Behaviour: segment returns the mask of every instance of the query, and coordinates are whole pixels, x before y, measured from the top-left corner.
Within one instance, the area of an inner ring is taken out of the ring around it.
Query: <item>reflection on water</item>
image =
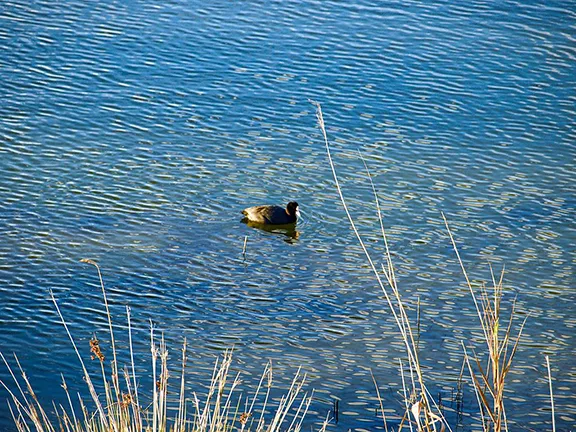
[[[209,378],[215,355],[232,346],[246,385],[255,386],[267,360],[273,359],[277,384],[289,382],[298,365],[304,368],[318,397],[311,408],[310,422],[323,421],[335,398],[340,400],[339,423],[330,430],[381,430],[370,368],[391,411],[398,407],[398,359],[403,353],[393,323],[339,204],[311,100],[321,101],[337,169],[352,212],[374,258],[385,256],[371,189],[357,151],[360,147],[378,191],[400,287],[413,317],[421,304],[421,354],[431,392],[446,401],[457,385],[462,363],[461,341],[478,336],[477,318],[442,222],[441,211],[448,217],[473,282],[491,280],[490,271],[506,267],[505,292],[518,296],[517,310],[530,314],[511,374],[507,412],[509,422],[536,430],[551,429],[544,356],[551,358],[559,431],[576,425],[575,302],[574,241],[576,234],[574,95],[576,76],[573,47],[576,18],[569,2],[559,0],[527,2],[368,2],[243,2],[240,8],[229,2],[104,2],[3,0],[0,10],[0,238],[0,349],[6,354],[17,352],[41,399],[59,398],[60,372],[75,374],[75,356],[49,302],[48,290],[53,290],[83,352],[89,357],[89,341],[95,332],[106,349],[106,328],[96,275],[77,261],[91,257],[102,267],[115,325],[125,326],[125,305],[133,309],[137,364],[145,381],[149,371],[148,324],[152,320],[175,351],[185,337],[192,341],[187,385],[194,390]],[[247,202],[280,202],[294,196],[308,213],[295,227],[266,232],[241,223],[237,216]],[[476,424],[474,396],[465,392],[464,431]],[[13,430],[9,409],[0,403],[0,430]],[[66,379],[72,391],[84,390],[81,375]],[[457,416],[446,408],[452,426]],[[247,258],[241,254],[248,235]],[[0,380],[10,380],[0,367]]]
[[[298,240],[300,234],[296,227],[296,223],[281,225],[276,225],[264,224],[251,221],[247,218],[243,218],[242,222],[252,228],[258,229],[270,233],[283,235],[288,238],[284,239],[287,243],[293,243]]]

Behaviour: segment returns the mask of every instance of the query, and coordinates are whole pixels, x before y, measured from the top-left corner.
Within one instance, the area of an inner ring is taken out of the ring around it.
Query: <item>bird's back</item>
[[[241,212],[247,217],[247,219],[253,222],[265,224],[286,224],[294,222],[287,213],[285,209],[278,206],[265,205],[261,206],[249,207]]]

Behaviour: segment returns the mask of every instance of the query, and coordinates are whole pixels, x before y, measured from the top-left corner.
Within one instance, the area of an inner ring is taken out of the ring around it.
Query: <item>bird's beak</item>
[[[301,214],[299,208],[297,207],[295,214],[297,218],[300,218]]]

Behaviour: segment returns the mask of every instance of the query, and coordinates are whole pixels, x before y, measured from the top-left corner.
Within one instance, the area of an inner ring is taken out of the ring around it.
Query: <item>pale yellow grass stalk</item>
[[[481,417],[483,430],[497,432],[508,431],[504,394],[506,378],[509,373],[528,315],[520,325],[515,340],[512,342],[512,329],[515,312],[515,302],[513,302],[509,319],[505,329],[501,324],[501,302],[503,294],[503,270],[497,282],[492,272],[493,289],[490,294],[484,286],[481,287],[479,297],[476,293],[468,276],[446,218],[442,215],[451,241],[471,295],[473,299],[483,332],[488,354],[487,365],[483,367],[479,358],[476,354],[472,358],[476,366],[476,372],[474,372],[468,353],[464,345],[465,358],[473,383],[475,392],[481,413],[486,413]]]
[[[545,356],[546,362],[548,375],[549,387],[550,395],[551,407],[552,427],[552,431],[554,432],[556,431],[555,418],[555,414],[554,399],[553,394],[552,377],[550,367],[550,363],[549,356],[547,355]]]
[[[216,363],[205,401],[201,404],[196,393],[191,394],[196,411],[189,418],[185,390],[186,351],[187,345],[185,340],[182,349],[181,373],[175,418],[169,418],[169,407],[173,406],[169,398],[169,387],[168,350],[163,335],[157,342],[153,325],[150,326],[150,340],[152,364],[153,387],[150,392],[152,402],[149,408],[141,408],[135,368],[130,311],[127,307],[131,370],[124,368],[124,392],[118,377],[116,346],[113,335],[113,327],[101,273],[97,264],[91,260],[82,260],[96,267],[103,292],[114,354],[109,375],[106,366],[105,359],[98,340],[94,337],[91,341],[91,350],[94,359],[100,360],[100,373],[105,402],[101,401],[78,347],[53,293],[51,298],[80,363],[96,411],[91,414],[79,396],[83,420],[78,419],[64,376],[62,380],[69,406],[68,411],[62,406],[54,404],[53,412],[57,415],[57,423],[52,423],[36,396],[16,356],[15,360],[22,377],[20,381],[2,353],[0,355],[14,382],[16,393],[4,381],[0,383],[10,394],[9,408],[18,432],[57,432],[210,432],[229,431],[236,427],[244,431],[248,420],[257,414],[256,401],[263,382],[267,379],[268,384],[264,402],[259,410],[260,418],[256,425],[255,432],[299,432],[313,397],[302,393],[306,377],[298,371],[287,393],[275,407],[270,406],[269,398],[272,381],[270,364],[266,367],[253,399],[245,412],[238,418],[238,411],[242,398],[239,388],[240,382],[240,371],[231,377],[232,352],[227,350]],[[324,431],[328,423],[326,419],[319,431]]]
[[[316,102],[318,124],[324,139],[326,151],[337,191],[352,229],[355,235],[388,305],[401,336],[405,349],[411,374],[415,374],[415,380],[411,379],[411,388],[406,393],[407,408],[405,412],[411,427],[414,422],[420,430],[431,431],[451,429],[433,399],[429,397],[429,393],[426,387],[419,360],[417,347],[410,322],[406,310],[406,306],[399,292],[396,278],[377,194],[369,172],[368,176],[374,195],[383,239],[385,247],[385,264],[380,265],[387,283],[382,280],[380,273],[359,232],[345,200],[333,160],[320,104]],[[387,285],[392,292],[388,292]]]

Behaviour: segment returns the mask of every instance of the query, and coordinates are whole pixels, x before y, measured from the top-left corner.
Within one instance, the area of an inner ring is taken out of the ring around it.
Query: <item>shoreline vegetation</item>
[[[148,407],[143,408],[140,402],[138,379],[135,368],[130,310],[127,306],[129,346],[131,365],[119,371],[112,321],[103,280],[98,264],[92,260],[84,259],[80,261],[92,265],[97,269],[109,328],[112,361],[108,364],[100,346],[100,341],[95,337],[90,340],[91,358],[99,360],[101,372],[101,383],[95,384],[52,292],[51,299],[75,351],[82,368],[84,380],[89,390],[94,410],[90,411],[83,399],[79,399],[81,414],[77,413],[63,376],[63,386],[68,402],[68,408],[54,405],[54,413],[57,417],[57,423],[50,420],[51,416],[39,401],[16,356],[15,360],[24,385],[19,380],[4,355],[0,355],[12,378],[16,387],[14,391],[5,383],[1,382],[13,401],[9,406],[17,431],[64,431],[77,432],[100,431],[208,431],[243,430],[288,431],[299,431],[313,397],[313,391],[309,394],[303,390],[307,376],[298,369],[286,394],[276,403],[271,400],[272,381],[273,375],[270,362],[265,368],[253,397],[245,397],[240,390],[240,374],[232,374],[232,350],[226,351],[215,363],[206,397],[201,399],[195,392],[188,396],[185,390],[185,380],[187,341],[183,341],[180,377],[175,405],[169,396],[175,392],[169,386],[168,349],[163,338],[155,335],[153,325],[150,330],[150,339],[152,366],[152,391],[144,399],[153,401]],[[324,431],[328,423],[328,418],[319,430]],[[97,391],[101,388],[105,392],[102,397]],[[177,412],[171,416],[170,411]]]
[[[1,352],[2,359],[12,379],[12,383],[0,382],[9,395],[9,408],[18,432],[38,431],[95,432],[145,431],[156,432],[253,431],[260,432],[301,431],[314,394],[305,390],[306,374],[298,369],[285,395],[278,399],[272,398],[273,378],[271,363],[266,366],[253,395],[248,396],[240,390],[240,375],[231,371],[232,351],[227,351],[216,361],[205,397],[186,393],[186,379],[187,341],[183,342],[179,380],[169,387],[168,350],[162,336],[157,336],[152,325],[150,334],[152,389],[140,388],[134,358],[130,310],[127,306],[130,365],[123,368],[119,367],[112,320],[100,267],[92,260],[83,258],[82,262],[92,265],[97,269],[107,318],[112,361],[105,360],[99,340],[94,337],[90,342],[91,355],[101,363],[98,381],[89,373],[56,299],[51,291],[51,299],[79,360],[84,380],[90,393],[90,409],[81,397],[74,403],[63,375],[63,386],[68,404],[67,408],[61,405],[45,408],[38,399],[28,378],[15,354],[15,369]],[[336,188],[348,219],[394,320],[405,351],[399,370],[402,386],[398,391],[402,398],[402,408],[393,424],[385,415],[386,410],[374,378],[375,392],[378,398],[383,431],[453,431],[436,400],[431,395],[419,357],[418,342],[420,336],[418,315],[416,328],[398,286],[377,193],[367,165],[361,155],[372,189],[385,249],[384,263],[379,263],[373,259],[364,242],[348,209],[333,160],[320,104],[314,102]],[[474,303],[485,348],[483,355],[477,355],[470,341],[461,341],[464,359],[462,380],[468,380],[478,407],[475,425],[485,432],[508,431],[508,425],[505,407],[505,384],[528,316],[521,322],[515,322],[516,310],[513,302],[509,318],[502,318],[503,272],[497,278],[491,270],[492,288],[474,288],[467,274],[447,219],[442,215],[446,229]],[[552,430],[555,431],[553,387],[549,360],[546,356],[552,418]],[[318,424],[318,431],[325,432],[338,414],[334,409],[331,415]],[[153,401],[147,406],[141,405],[145,399]],[[175,401],[169,395],[177,394]]]

